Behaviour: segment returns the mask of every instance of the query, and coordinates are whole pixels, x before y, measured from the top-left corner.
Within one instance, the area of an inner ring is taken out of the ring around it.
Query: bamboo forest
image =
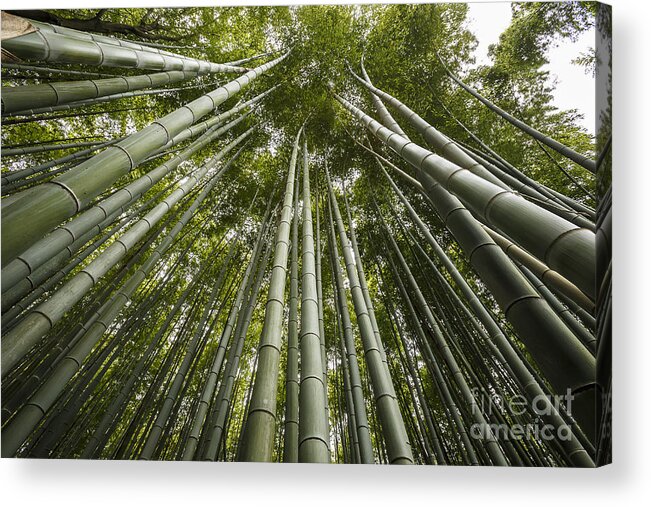
[[[611,292],[610,7],[591,2],[511,3],[511,22],[489,49],[489,61],[478,63],[468,4],[358,5],[12,10],[2,12],[2,350],[2,457],[564,467],[595,467],[611,461]],[[547,66],[549,49],[591,30],[596,36],[590,52],[568,56],[597,86],[597,126],[587,130],[578,109],[560,109],[553,101],[556,83]]]

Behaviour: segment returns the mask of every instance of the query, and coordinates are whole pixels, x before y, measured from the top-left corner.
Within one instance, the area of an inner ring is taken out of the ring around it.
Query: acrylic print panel
[[[610,164],[610,8],[594,2],[533,3],[149,8],[2,11],[2,457],[574,467],[590,467],[610,463]]]

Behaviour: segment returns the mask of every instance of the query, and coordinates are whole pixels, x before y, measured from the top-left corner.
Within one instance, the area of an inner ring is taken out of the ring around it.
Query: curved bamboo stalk
[[[578,227],[527,201],[520,196],[497,186],[405,139],[383,126],[341,97],[334,93],[335,98],[370,130],[376,137],[389,146],[415,167],[445,189],[458,197],[481,219],[503,231],[517,243],[550,267],[563,275],[578,286],[588,297],[595,298],[595,275],[593,267],[595,263],[594,232]]]
[[[371,93],[371,99],[372,101],[381,123],[408,140],[410,140],[406,133],[402,129],[390,113],[378,95]],[[364,55],[362,55],[360,62],[361,72],[365,82],[372,86],[374,86],[364,66]]]
[[[574,224],[590,229],[594,232],[594,225],[577,212],[558,207],[553,199],[541,193],[536,189],[522,183],[512,176],[495,167],[490,170],[467,154],[452,140],[440,132],[407,106],[392,96],[360,78],[351,70],[352,75],[369,90],[371,94],[385,100],[397,110],[423,137],[429,145],[439,151],[444,158],[459,166],[505,190],[512,189],[524,195],[530,196],[538,201],[541,206],[562,218]]]
[[[172,138],[204,116],[259,76],[283,60],[286,55],[267,63],[191,102],[128,137],[116,145],[112,146],[66,173],[49,182],[26,191],[2,212],[2,265],[5,265],[46,233],[66,219],[78,212],[98,195],[109,187],[121,176],[126,174],[154,152],[168,143]],[[27,219],[30,224],[29,229],[23,226]]]
[[[551,197],[555,197],[552,193],[534,185],[536,182],[525,175],[510,164],[498,154],[484,143],[481,139],[470,130],[457,118],[451,112],[436,95],[428,83],[431,92],[448,116],[454,120],[482,149],[495,158],[504,165],[506,169],[510,171],[512,175],[525,183],[527,183],[543,193],[547,194]],[[589,197],[595,198],[582,185],[568,174],[568,175],[577,186]],[[570,199],[571,203],[575,201]],[[462,143],[458,143],[462,146]]]
[[[485,105],[491,110],[519,129],[528,134],[535,139],[548,146],[590,172],[596,175],[596,168],[595,161],[579,153],[557,141],[547,136],[506,112],[471,88],[455,75],[448,68],[439,57],[441,63],[452,80],[456,83],[463,89]]]

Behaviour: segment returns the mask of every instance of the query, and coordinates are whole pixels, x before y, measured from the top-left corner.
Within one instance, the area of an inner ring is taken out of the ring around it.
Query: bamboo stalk
[[[494,104],[467,85],[452,72],[438,57],[450,78],[463,89],[489,108],[489,109],[497,114],[519,129],[528,134],[535,139],[543,143],[595,175],[596,172],[595,161],[585,156],[580,154],[559,142],[543,134],[537,130],[511,115]]]
[[[326,401],[326,380],[323,374],[324,359],[322,355],[322,344],[320,334],[314,246],[314,236],[312,220],[311,199],[307,144],[304,137],[303,155],[302,262],[301,295],[301,323],[299,339],[301,360],[299,402],[299,437],[298,452],[299,462],[330,463],[330,440],[328,432]]]
[[[90,203],[95,197],[108,188],[121,176],[126,174],[154,152],[168,143],[172,138],[204,116],[259,76],[283,60],[286,55],[267,63],[191,102],[128,137],[116,145],[112,146],[66,173],[47,183],[26,191],[2,212],[2,262],[3,266],[29,247],[40,237]],[[23,227],[24,220],[29,220],[30,228]]]
[[[283,462],[290,463],[298,463],[299,455],[298,447],[299,443],[299,337],[298,305],[299,289],[298,258],[299,246],[299,188],[300,166],[297,166],[297,183],[294,190],[293,213],[291,234],[289,307],[287,337],[287,353],[285,377],[285,411],[283,445]]]
[[[380,124],[335,93],[335,98],[358,119],[377,137],[419,170],[419,174],[425,174],[434,182],[461,199],[481,219],[503,231],[517,243],[550,267],[563,275],[578,286],[588,297],[595,298],[595,277],[593,267],[595,263],[594,232],[578,227],[527,201],[520,196],[491,183],[465,169],[458,166],[401,137]]]
[[[234,159],[215,174],[186,211],[176,225],[148,258],[144,265],[123,285],[121,290],[102,313],[102,317],[94,323],[44,383],[2,431],[2,456],[7,457],[13,455],[27,436],[31,433],[39,421],[56,400],[68,381],[80,368],[84,360],[118,313],[130,299],[132,295],[171,244],[174,238],[182,229]],[[168,197],[142,220],[129,230],[137,237],[143,234],[136,232],[138,225],[144,222],[148,223],[147,218],[154,223],[181,198],[213,167],[208,163],[196,176],[191,176],[188,181]],[[110,247],[67,284],[70,288],[78,277],[92,276],[93,264],[100,262],[112,248]],[[122,241],[130,245],[125,233],[115,245],[119,244],[122,249],[126,248]],[[5,365],[6,354],[3,349],[3,375],[11,368]],[[45,305],[40,305],[41,317],[48,315]],[[59,319],[49,313],[50,324]],[[29,339],[21,332],[17,335],[24,340]],[[12,344],[11,333],[4,338]],[[21,348],[25,349],[25,344],[21,341]],[[16,349],[11,347],[12,355]],[[144,229],[149,230],[151,224]],[[48,302],[52,305],[52,298]]]
[[[37,242],[14,259],[2,269],[2,288],[3,292],[14,285],[22,278],[26,277],[41,265],[75,240],[97,225],[109,215],[132,200],[134,196],[141,196],[199,150],[244,120],[246,114],[219,129],[215,127],[198,139],[182,152],[146,174],[138,178],[82,213]],[[219,161],[231,150],[250,135],[251,129],[224,147],[213,159],[213,163]]]
[[[240,452],[240,460],[245,461],[271,461],[276,421],[276,404],[281,341],[282,316],[284,311],[285,289],[287,273],[288,250],[297,158],[299,139],[304,127],[300,128],[296,137],[292,151],[281,212],[281,216],[276,233],[274,259],[265,312],[264,322],[258,350],[258,366]]]
[[[389,372],[383,360],[373,328],[362,290],[351,244],[346,235],[328,172],[326,171],[333,214],[337,227],[344,257],[359,329],[364,348],[366,360],[373,388],[373,392],[382,426],[382,432],[386,441],[388,458],[391,464],[413,464],[413,457],[403,419],[401,415]]]
[[[16,364],[42,337],[58,321],[63,317],[64,313],[80,300],[86,292],[152,228],[154,224],[187,194],[215,165],[212,159],[194,174],[190,175],[187,180],[128,230],[50,298],[31,312],[9,333],[5,335],[2,345],[2,376],[6,376]],[[230,165],[230,163],[219,170],[216,176],[220,176]]]
[[[3,24],[11,18],[17,18],[30,25],[35,31],[3,40],[3,49],[21,60],[94,65],[99,66],[162,70],[178,70],[204,73],[209,72],[244,72],[244,68],[219,64],[187,57],[110,37],[100,36],[35,21],[31,21],[2,12]]]
[[[590,229],[594,232],[594,225],[576,212],[559,207],[547,196],[541,193],[536,189],[522,183],[512,176],[493,166],[490,170],[481,163],[475,160],[458,147],[455,142],[440,132],[407,106],[391,95],[381,90],[358,76],[351,70],[352,75],[369,90],[371,94],[385,100],[397,110],[424,138],[429,145],[437,150],[447,160],[459,166],[505,190],[512,189],[522,194],[533,198],[542,206],[562,218],[574,224]]]

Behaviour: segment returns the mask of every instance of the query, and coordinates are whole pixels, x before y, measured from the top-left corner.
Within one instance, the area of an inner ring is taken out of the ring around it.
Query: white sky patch
[[[566,39],[551,47],[546,56],[550,63],[542,68],[549,71],[551,79],[557,80],[553,103],[556,107],[563,110],[576,109],[584,116],[580,122],[590,134],[594,136],[595,126],[595,83],[591,73],[585,74],[585,68],[571,63],[576,57],[594,47],[595,39],[594,29],[590,29],[580,35],[575,43]],[[488,56],[488,46],[498,42],[499,36],[509,25],[511,20],[511,2],[488,2],[476,3],[470,2],[469,6],[468,19],[469,28],[479,41],[475,54],[477,65],[488,65],[492,63]]]

